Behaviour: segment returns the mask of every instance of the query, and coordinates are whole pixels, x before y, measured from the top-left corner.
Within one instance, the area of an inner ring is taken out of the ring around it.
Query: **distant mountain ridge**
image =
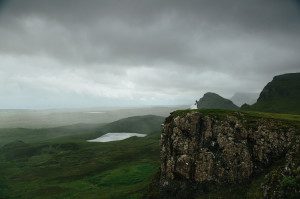
[[[199,101],[196,101],[197,107],[199,109],[220,109],[233,110],[237,110],[239,107],[234,104],[233,102],[228,99],[226,99],[215,93],[209,92],[207,93],[205,93],[202,98],[199,99]]]
[[[257,100],[259,96],[259,93],[254,93],[242,92],[238,92],[234,94],[230,99],[235,105],[240,106],[241,106],[246,103],[247,104],[251,105],[255,103]]]
[[[287,74],[279,75],[274,77],[272,81],[267,84],[262,91],[256,103],[250,106],[246,105],[242,106],[242,110],[264,111],[265,112],[285,113],[296,114],[300,114],[300,73],[289,73]]]

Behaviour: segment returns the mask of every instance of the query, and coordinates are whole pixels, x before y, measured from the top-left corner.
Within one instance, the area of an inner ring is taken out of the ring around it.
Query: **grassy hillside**
[[[300,124],[300,115],[287,114],[271,113],[266,112],[248,111],[239,111],[241,110],[235,111],[230,110],[214,109],[204,109],[200,110],[194,109],[196,110],[185,109],[187,110],[178,110],[171,113],[174,115],[184,115],[190,112],[198,112],[207,115],[219,116],[221,117],[225,115],[229,115],[238,113],[242,113],[247,117],[253,117],[271,119],[275,119],[293,122],[297,123],[299,122]]]
[[[300,114],[300,73],[290,73],[292,74],[287,74],[275,76],[272,81],[267,84],[262,91],[257,101],[254,105],[250,106],[245,106],[241,108],[244,110],[249,110],[269,112],[280,113]]]
[[[158,116],[149,115],[147,116],[133,117],[124,119],[105,125],[79,125],[48,129],[19,129],[17,133],[14,128],[12,131],[2,131],[2,137],[7,140],[24,140],[22,141],[14,141],[6,144],[0,148],[0,198],[75,198],[141,198],[152,177],[152,175],[158,171],[159,165],[159,148],[160,128],[163,118]],[[103,143],[92,143],[84,141],[88,138],[98,136],[105,133],[105,131],[123,131],[148,133],[149,135],[143,138],[133,137],[122,141]],[[58,135],[63,133],[63,137]]]
[[[52,141],[45,143],[28,144],[20,142],[15,142],[7,145],[1,148],[0,159],[0,169],[1,173],[0,188],[0,198],[41,198],[45,199],[49,198],[81,198],[85,199],[94,198],[140,198],[151,179],[152,175],[158,171],[159,163],[159,135],[142,138],[133,137],[123,141],[106,143],[68,142]]]
[[[220,109],[233,110],[237,110],[239,107],[234,104],[229,100],[222,97],[217,94],[208,92],[210,93],[203,94],[205,95],[197,102],[197,108],[200,109]]]
[[[53,128],[29,129],[21,128],[10,128],[0,129],[0,146],[10,142],[17,141],[15,140],[23,141],[27,143],[32,143],[54,139],[64,139],[63,137],[67,137],[66,139],[70,139],[70,135],[72,139],[82,140],[95,138],[105,133],[110,132],[124,132],[143,133],[147,134],[160,131],[160,124],[163,123],[164,117],[151,115],[147,115],[143,116],[136,116],[123,119],[107,124],[79,124],[59,127]]]
[[[163,123],[165,118],[163,117],[152,115],[148,115],[144,116],[138,116],[122,119],[108,124],[101,127],[100,130],[104,132],[128,132],[143,133],[148,134],[154,132],[160,131],[160,124],[162,124]]]
[[[49,140],[49,139],[60,138],[66,136],[72,136],[85,134],[89,134],[97,132],[99,128],[105,124],[75,124],[77,125],[72,125],[53,128],[30,129],[24,128],[6,128],[0,129],[0,146],[17,140],[26,142],[27,143],[31,143]]]

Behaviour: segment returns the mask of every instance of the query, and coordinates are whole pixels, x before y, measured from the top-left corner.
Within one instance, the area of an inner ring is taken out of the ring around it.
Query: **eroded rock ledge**
[[[232,184],[244,182],[248,180],[254,175],[261,172],[266,168],[274,161],[286,155],[293,143],[295,132],[295,128],[290,125],[286,125],[283,121],[257,117],[252,117],[239,112],[232,112],[229,114],[205,114],[198,111],[191,111],[184,114],[173,113],[166,119],[161,137],[161,171],[160,188],[163,190],[173,190],[177,191],[185,188],[207,184]]]

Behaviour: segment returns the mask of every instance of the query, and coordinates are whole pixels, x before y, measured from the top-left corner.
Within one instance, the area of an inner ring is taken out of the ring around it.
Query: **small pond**
[[[91,140],[86,140],[89,142],[107,142],[123,140],[131,137],[145,137],[146,135],[147,134],[132,133],[122,132],[119,132],[115,133],[108,133],[104,135],[101,136],[101,137]]]

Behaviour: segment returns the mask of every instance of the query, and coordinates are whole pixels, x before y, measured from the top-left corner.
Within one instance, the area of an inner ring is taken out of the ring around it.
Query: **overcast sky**
[[[274,75],[300,71],[300,2],[296,0],[152,0],[13,0],[0,1],[0,108],[51,108],[76,107],[162,105],[191,104],[206,92],[211,91],[229,98],[236,92],[260,92],[264,85],[271,80]]]

